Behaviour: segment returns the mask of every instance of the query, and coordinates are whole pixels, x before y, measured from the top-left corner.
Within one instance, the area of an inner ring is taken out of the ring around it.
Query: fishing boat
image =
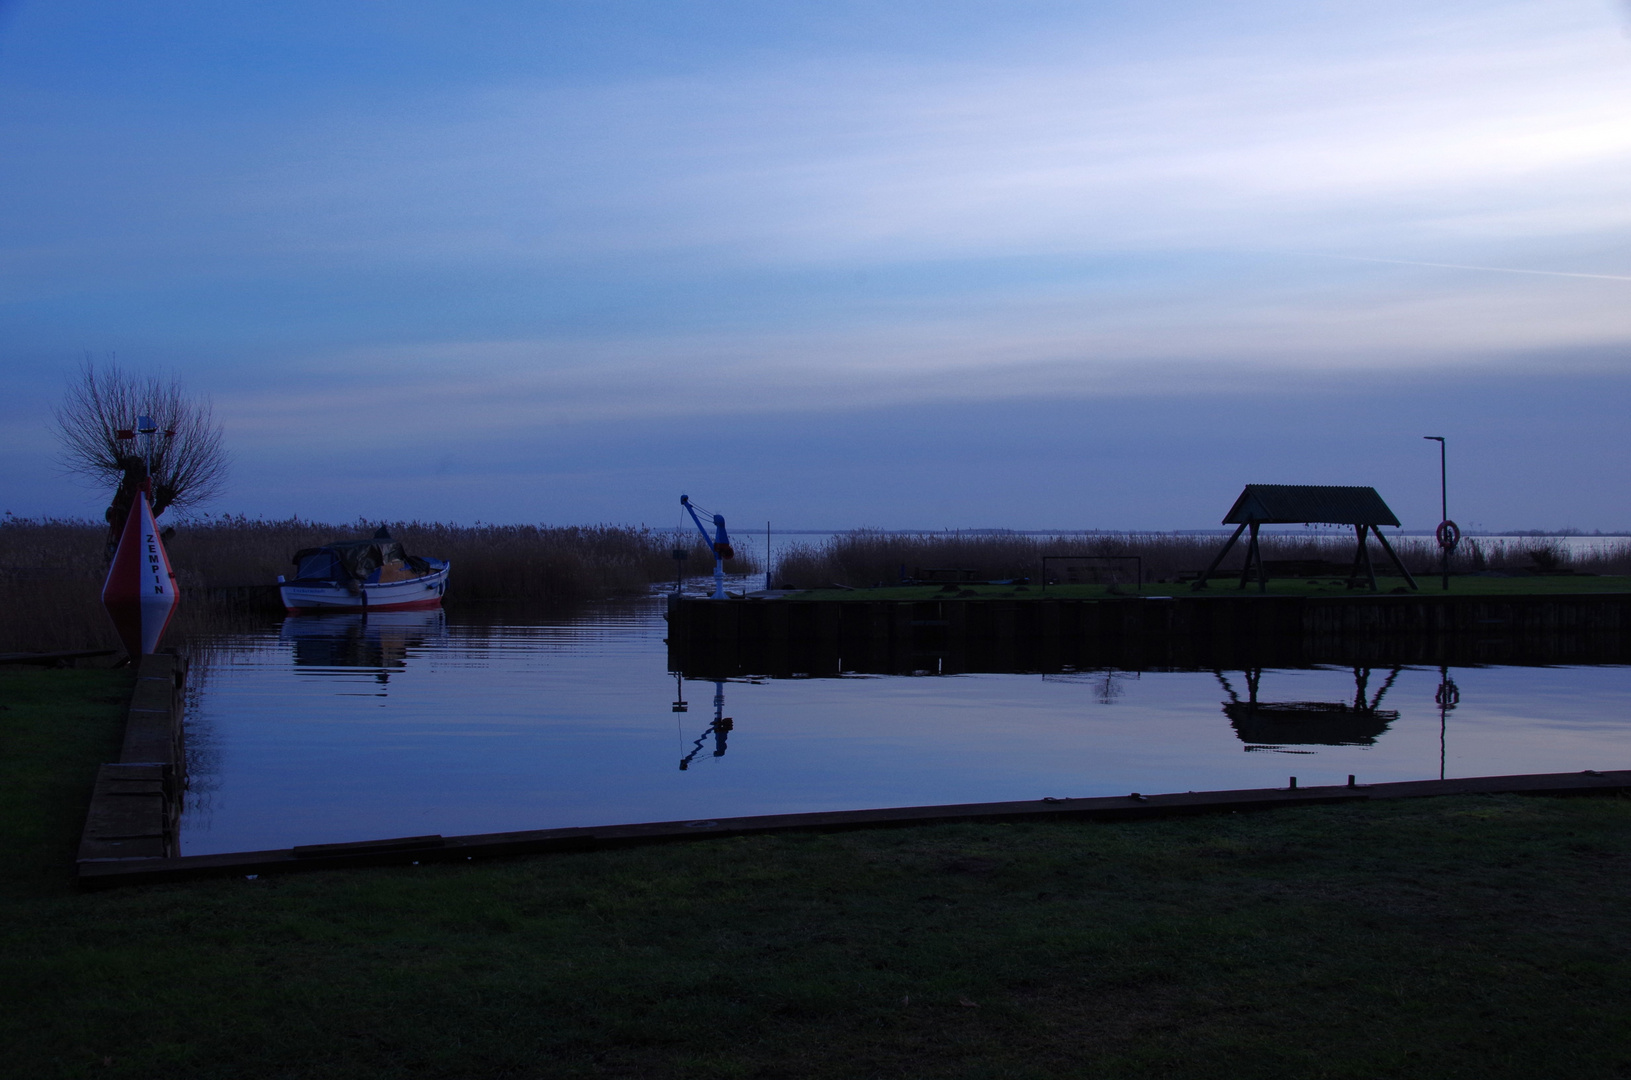
[[[408,611],[440,607],[451,563],[440,559],[408,555],[383,527],[370,539],[334,541],[323,546],[298,550],[292,559],[297,571],[293,580],[278,576],[281,599],[288,614]]]

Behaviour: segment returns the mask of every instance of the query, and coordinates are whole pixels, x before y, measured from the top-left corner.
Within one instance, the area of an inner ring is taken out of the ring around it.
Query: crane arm
[[[690,515],[706,543],[711,547],[714,541],[707,531],[693,504],[689,501],[688,496],[682,494],[680,502]]]
[[[715,534],[710,536],[707,529],[693,504],[686,495],[682,495],[681,503],[690,515],[703,537],[704,541],[717,556],[726,559],[733,558],[734,552],[730,545],[724,519],[721,515],[713,514],[713,522],[715,526]]]

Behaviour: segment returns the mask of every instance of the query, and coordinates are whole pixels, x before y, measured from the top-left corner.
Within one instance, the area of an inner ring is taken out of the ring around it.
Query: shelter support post
[[[1263,563],[1259,542],[1260,523],[1254,521],[1250,523],[1250,538],[1246,557],[1240,577],[1239,588],[1243,590],[1248,582],[1252,569],[1256,568],[1260,592],[1266,592],[1266,573]]]
[[[1379,528],[1373,526],[1372,530],[1386,553],[1394,565],[1405,579],[1410,589],[1414,591],[1418,590],[1418,585],[1410,571],[1404,565]]]
[[[1258,526],[1254,525],[1252,543],[1258,573],[1259,593],[1267,593],[1267,577],[1266,568],[1257,537]]]
[[[1379,591],[1372,562],[1369,555],[1366,533],[1373,527],[1362,524],[1355,526],[1357,541],[1357,546],[1354,561],[1346,584],[1349,589],[1354,588],[1362,568],[1373,592]]]
[[[1240,537],[1247,525],[1241,523],[1223,546],[1209,566],[1191,586],[1191,590],[1200,590],[1206,588],[1206,583],[1211,574],[1217,570],[1226,556]]]

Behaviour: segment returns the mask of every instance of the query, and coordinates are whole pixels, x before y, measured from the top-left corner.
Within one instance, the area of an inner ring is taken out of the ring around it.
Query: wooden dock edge
[[[143,865],[175,858],[178,851],[178,824],[185,774],[182,728],[186,664],[174,654],[142,656],[126,713],[120,760],[100,766],[93,788],[77,858],[79,867],[126,862]]]
[[[426,836],[197,856],[87,858],[82,850],[77,879],[86,888],[169,882],[216,876],[238,876],[583,851],[630,845],[792,831],[832,831],[956,822],[1009,822],[1039,820],[1124,821],[1177,815],[1267,810],[1288,807],[1469,794],[1586,795],[1624,793],[1631,789],[1631,770],[1587,771],[1578,773],[1521,775],[1385,783],[1372,785],[1198,792],[870,809],[539,830],[446,837]]]

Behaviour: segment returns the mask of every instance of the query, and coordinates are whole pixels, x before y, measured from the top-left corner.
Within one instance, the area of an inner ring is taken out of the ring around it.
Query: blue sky
[[[1631,41],[1625,9],[1608,1],[1328,3],[348,3],[245,5],[0,2],[0,431],[2,508],[21,514],[99,514],[100,493],[64,481],[55,463],[49,409],[86,354],[177,376],[214,400],[236,460],[230,492],[213,510],[272,516],[674,524],[681,490],[736,519],[798,527],[1194,528],[1216,524],[1243,482],[1374,483],[1412,528],[1437,521],[1437,456],[1425,433],[1451,438],[1452,517],[1489,528],[1631,528]]]

